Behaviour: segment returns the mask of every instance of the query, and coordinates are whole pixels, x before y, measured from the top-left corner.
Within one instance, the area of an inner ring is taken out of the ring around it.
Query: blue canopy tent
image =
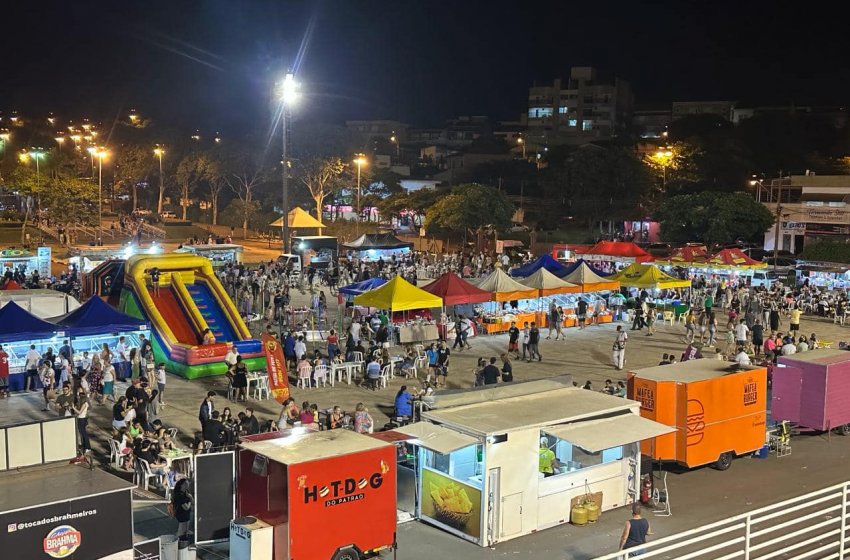
[[[561,273],[556,273],[555,272],[556,276],[563,277],[572,274],[576,270],[583,264],[590,268],[592,272],[601,277],[607,277],[612,275],[614,273],[607,273],[599,269],[593,265],[593,263],[586,261],[582,259],[578,259],[578,260],[572,263],[565,267]]]
[[[552,257],[551,255],[545,254],[533,262],[525,265],[514,270],[509,274],[513,277],[526,277],[530,276],[536,272],[541,268],[545,268],[549,272],[559,277],[566,274],[567,268]]]
[[[92,297],[85,304],[58,320],[57,325],[67,330],[72,338],[133,332],[150,330],[150,326],[147,322],[122,313],[110,306],[98,297]]]
[[[376,277],[339,288],[339,293],[349,299],[379,287],[386,283],[386,279]]]
[[[0,342],[8,356],[10,371],[8,382],[10,391],[19,391],[25,389],[25,356],[29,348],[30,344],[35,345],[38,352],[43,353],[47,348],[56,346],[57,326],[49,322],[42,320],[21,307],[16,303],[11,301],[0,309]],[[36,379],[32,388],[40,388],[42,384]]]

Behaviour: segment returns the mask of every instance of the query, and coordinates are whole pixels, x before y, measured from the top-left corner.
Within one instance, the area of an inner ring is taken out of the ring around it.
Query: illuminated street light
[[[191,137],[192,140],[196,141],[200,141],[201,137],[199,132],[197,129],[194,134]]]
[[[281,114],[282,146],[282,218],[281,230],[283,254],[288,254],[290,248],[288,215],[289,211],[288,188],[288,175],[289,171],[288,150],[288,119],[290,108],[298,99],[298,85],[292,72],[287,72],[280,86]],[[317,217],[321,221],[321,214]]]
[[[132,124],[137,124],[139,120],[139,117],[135,110],[136,109],[131,109],[129,115],[129,119]]]
[[[356,233],[359,234],[359,225],[361,218],[361,168],[368,163],[368,161],[363,153],[357,154],[353,161],[357,166],[357,205],[356,228]]]
[[[217,131],[214,140],[214,141],[216,144],[220,144],[221,143],[221,139],[219,131],[218,133]]]
[[[517,139],[517,143],[521,146],[522,150],[522,154],[523,160],[527,160],[526,147],[526,143],[524,139],[525,138],[519,137]]]
[[[99,236],[102,240],[102,167],[103,159],[110,154],[103,148],[90,148],[91,155],[98,158],[98,169],[99,205]]]
[[[34,148],[26,154],[29,158],[34,159],[36,163],[37,179],[37,189],[40,185],[40,160],[44,159],[46,153],[40,148]],[[23,162],[27,160],[22,159]]]
[[[162,158],[165,153],[164,149],[161,145],[157,144],[153,151],[154,155],[158,158],[159,162],[159,190],[157,210],[157,214],[161,215],[162,212],[163,202],[164,182],[162,164]]]

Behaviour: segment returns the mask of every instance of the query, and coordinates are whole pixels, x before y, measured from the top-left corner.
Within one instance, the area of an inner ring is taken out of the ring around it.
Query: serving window
[[[541,450],[544,446],[554,452],[558,464],[554,468],[554,476],[566,474],[589,468],[622,460],[623,456],[623,446],[617,446],[597,452],[591,452],[546,432],[541,432]]]

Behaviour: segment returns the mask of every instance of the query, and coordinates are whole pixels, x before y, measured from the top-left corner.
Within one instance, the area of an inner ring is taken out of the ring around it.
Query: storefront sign
[[[850,235],[850,225],[836,224],[807,223],[805,229],[805,233],[808,235]]]
[[[43,560],[47,558],[78,560],[94,560],[131,549],[133,536],[130,495],[128,491],[120,491],[21,510],[0,515],[0,549],[4,558],[19,560]]]
[[[480,489],[461,482],[435,470],[423,467],[421,471],[421,494],[422,498],[421,509],[421,516],[435,522],[453,532],[458,532],[471,538],[477,542],[481,540],[481,506],[482,494]]]
[[[804,208],[798,213],[803,215],[805,223],[837,223],[846,224],[850,223],[850,211],[843,208]]]
[[[272,397],[280,403],[282,403],[289,398],[290,393],[288,385],[288,380],[282,346],[278,339],[267,333],[263,333],[261,339],[267,363],[267,370],[269,378],[269,386]]]

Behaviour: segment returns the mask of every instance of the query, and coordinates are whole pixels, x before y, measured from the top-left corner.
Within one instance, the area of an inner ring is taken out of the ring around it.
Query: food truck
[[[710,359],[698,359],[667,365],[650,367],[629,372],[628,397],[639,402],[641,416],[674,428],[676,432],[656,438],[654,444],[647,442],[642,443],[642,452],[656,460],[676,462],[690,468],[711,464],[720,470],[728,470],[734,457],[754,452],[764,446],[766,434],[767,372],[765,367],[741,367],[734,363]]]
[[[820,349],[779,357],[777,368],[773,368],[771,413],[774,420],[786,420],[807,428],[824,431],[836,429],[843,435],[850,435],[850,401],[847,397],[850,392],[850,352],[840,349]]]
[[[396,530],[396,451],[392,444],[347,430],[308,431],[304,428],[294,428],[288,431],[247,437],[239,444],[237,463],[237,516],[251,516],[273,528],[273,556],[273,560],[354,560],[394,547]]]
[[[601,512],[634,503],[638,499],[640,471],[639,441],[672,431],[667,427],[639,417],[637,402],[601,393],[551,383],[545,392],[522,394],[522,383],[511,386],[469,391],[469,397],[444,399],[438,408],[421,412],[424,421],[392,430],[406,435],[414,466],[417,500],[415,517],[481,546],[488,546],[568,522],[575,501],[594,496]],[[553,459],[551,472],[542,462],[544,455]]]

